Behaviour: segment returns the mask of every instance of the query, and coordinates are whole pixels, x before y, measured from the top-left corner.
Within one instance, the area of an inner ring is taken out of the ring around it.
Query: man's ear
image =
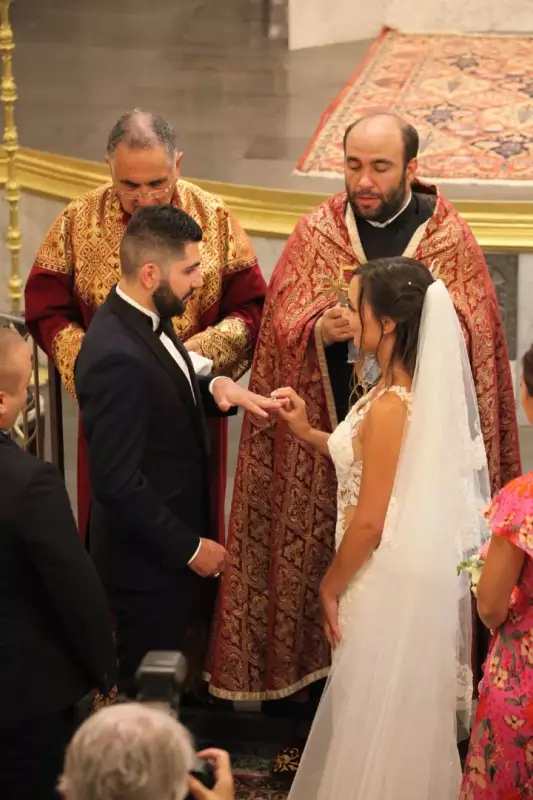
[[[153,262],[145,262],[140,269],[138,275],[143,287],[149,290],[155,290],[161,279],[161,273],[159,267]]]

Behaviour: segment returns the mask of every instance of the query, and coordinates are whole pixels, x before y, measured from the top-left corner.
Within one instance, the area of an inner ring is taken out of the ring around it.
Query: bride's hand
[[[305,401],[290,387],[276,389],[271,395],[273,399],[283,401],[283,405],[279,409],[278,414],[289,426],[294,433],[300,438],[304,438],[311,427],[308,418]]]
[[[319,592],[323,618],[323,626],[325,635],[332,650],[342,641],[342,635],[340,629],[338,618],[339,608],[339,601],[338,594],[330,589],[328,585],[327,574],[321,584]]]

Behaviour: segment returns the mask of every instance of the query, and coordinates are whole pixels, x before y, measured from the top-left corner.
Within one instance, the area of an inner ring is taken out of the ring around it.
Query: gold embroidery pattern
[[[65,388],[74,399],[76,397],[74,379],[74,370],[75,362],[79,353],[84,334],[84,331],[78,326],[74,324],[69,324],[57,333],[52,344],[52,357],[61,376]]]
[[[117,686],[113,686],[108,695],[105,695],[98,691],[95,694],[92,700],[91,707],[91,712],[94,713],[106,707],[116,704],[118,696],[118,690]]]
[[[285,748],[276,755],[275,762],[271,772],[275,775],[279,775],[286,774],[295,775],[299,766],[301,758],[301,752],[299,748],[293,747],[291,748]]]
[[[73,270],[72,243],[70,234],[72,218],[83,209],[83,200],[76,200],[69,204],[54,222],[45,237],[36,256],[35,265],[40,268],[65,274],[71,274]]]
[[[331,462],[296,439],[284,424],[245,415],[235,481],[227,547],[234,561],[222,577],[207,666],[212,694],[227,699],[274,699],[286,696],[327,674],[331,656],[322,631],[318,595],[319,582],[330,564],[334,546],[336,482]],[[323,380],[313,333],[322,311],[335,303],[335,295],[318,278],[323,275],[335,281],[346,264],[357,264],[344,221],[346,197],[343,193],[322,204],[296,226],[275,269],[267,296],[252,372],[250,389],[268,396],[278,386],[292,385],[306,400],[312,426],[331,431]],[[440,197],[415,256],[428,265],[436,261],[470,337],[472,365],[478,394],[493,488],[520,472],[514,398],[501,321],[483,256],[471,233],[447,201]]]
[[[179,181],[179,206],[194,219],[202,229],[204,234],[200,247],[204,284],[202,288],[188,304],[184,315],[174,321],[178,335],[185,341],[200,332],[200,319],[203,314],[219,302],[222,291],[222,281],[226,275],[252,268],[257,262],[250,240],[239,224],[230,213],[221,199],[202,190],[196,186],[185,181]]]
[[[336,407],[329,374],[324,343],[322,335],[322,319],[320,318],[317,322],[314,329],[315,345],[317,353],[317,357],[320,370],[321,379],[323,383],[331,429],[334,430],[338,423]]]
[[[227,699],[276,699],[292,693],[327,674],[330,661],[329,649],[322,631],[318,594],[319,583],[331,560],[334,543],[336,481],[332,461],[302,444],[285,425],[245,415],[236,475],[228,543],[233,562],[222,578],[207,667],[211,677],[210,692]],[[311,424],[323,430],[330,430],[326,402],[314,340],[315,323],[327,307],[334,305],[337,299],[322,277],[336,280],[340,266],[355,260],[347,239],[339,242],[339,226],[328,204],[323,204],[295,229],[274,272],[268,293],[249,388],[265,396],[279,386],[292,385],[307,401]]]
[[[253,353],[253,349],[248,327],[242,319],[237,317],[227,317],[219,323],[194,336],[193,340],[200,345],[203,355],[213,361],[213,374],[227,376],[236,381],[245,374],[250,367]]]

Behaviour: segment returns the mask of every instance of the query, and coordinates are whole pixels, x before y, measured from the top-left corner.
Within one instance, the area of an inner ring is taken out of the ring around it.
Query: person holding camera
[[[85,721],[73,738],[67,751],[63,774],[59,783],[59,790],[64,800],[112,800],[117,797],[127,800],[184,800],[191,797],[195,800],[234,800],[235,796],[229,754],[213,748],[197,754],[212,765],[216,781],[212,790],[190,775],[194,762],[194,752],[189,733],[169,712],[139,703],[128,703],[104,708]]]

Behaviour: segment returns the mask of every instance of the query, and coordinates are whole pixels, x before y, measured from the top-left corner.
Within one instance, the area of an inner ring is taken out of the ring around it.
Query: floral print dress
[[[533,797],[533,472],[511,482],[496,496],[488,512],[488,521],[493,534],[502,536],[525,552],[526,558],[518,583],[512,594],[508,618],[497,632],[492,640],[480,687],[479,705],[476,713],[460,796],[460,800],[520,800]]]

